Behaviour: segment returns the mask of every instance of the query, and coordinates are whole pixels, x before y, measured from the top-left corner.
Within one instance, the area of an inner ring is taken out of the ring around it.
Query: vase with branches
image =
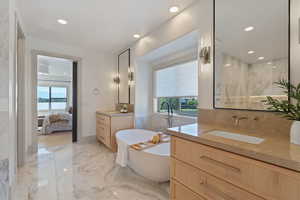
[[[283,92],[289,96],[289,100],[280,100],[269,96],[268,95],[267,100],[264,101],[268,107],[268,110],[273,111],[274,111],[278,114],[287,119],[290,120],[294,121],[291,128],[291,143],[298,144],[300,145],[300,82],[297,86],[292,84],[288,81],[284,80],[280,80],[279,82],[274,83],[285,91]]]

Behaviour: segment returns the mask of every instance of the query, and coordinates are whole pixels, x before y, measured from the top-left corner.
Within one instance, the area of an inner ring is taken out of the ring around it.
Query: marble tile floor
[[[168,200],[169,196],[169,183],[160,184],[147,180],[136,174],[128,168],[121,168],[115,164],[115,154],[111,152],[102,145],[97,142],[95,138],[90,139],[74,144],[69,144],[58,146],[40,146],[38,154],[30,159],[30,161],[24,167],[19,170],[16,185],[13,189],[12,196],[12,200]]]
[[[40,147],[51,147],[60,146],[73,143],[72,142],[72,132],[58,132],[48,135],[39,135],[38,138],[38,143]]]

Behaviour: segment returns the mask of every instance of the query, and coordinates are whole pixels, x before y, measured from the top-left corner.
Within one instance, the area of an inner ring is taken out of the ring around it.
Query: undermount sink
[[[252,144],[259,144],[265,141],[263,140],[265,139],[251,136],[243,135],[235,133],[233,133],[222,131],[212,131],[207,133],[208,134],[216,136],[221,137],[228,139],[236,140],[237,141],[244,142]]]

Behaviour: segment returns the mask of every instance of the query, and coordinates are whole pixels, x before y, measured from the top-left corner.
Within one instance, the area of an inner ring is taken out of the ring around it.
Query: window
[[[38,110],[41,111],[61,110],[66,110],[67,106],[68,99],[67,96],[67,87],[47,86],[38,86],[38,92],[37,90],[38,98]]]
[[[185,115],[196,116],[197,114],[197,108],[198,104],[197,97],[160,97],[162,98],[158,98],[158,112],[167,112],[167,107],[161,105],[165,102],[169,102],[168,103],[173,106],[174,112],[175,113],[181,115]]]
[[[65,110],[67,107],[67,88],[65,87],[51,87],[51,96],[50,100],[51,104],[51,109],[54,110]]]
[[[157,112],[167,112],[166,107],[162,107],[163,102],[168,102],[173,107],[176,114],[184,115],[188,115],[197,116],[198,97],[198,61],[191,61],[186,63],[171,66],[167,68],[161,69],[155,71],[155,91],[154,93],[157,100]]]
[[[48,87],[40,87],[39,85],[37,93],[38,97],[38,108],[39,112],[41,110],[49,110],[50,94],[50,88]]]

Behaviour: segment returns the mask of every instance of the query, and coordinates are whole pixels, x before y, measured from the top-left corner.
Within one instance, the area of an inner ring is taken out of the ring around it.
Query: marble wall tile
[[[8,123],[7,124],[8,114],[8,97],[9,93],[8,88],[9,81],[8,79],[9,61],[9,25],[8,0],[1,0],[0,7],[0,135],[7,132],[6,128]]]
[[[283,100],[287,100],[287,95],[284,94],[282,89],[273,83],[283,79],[288,80],[288,59],[285,58],[277,60],[272,60],[272,62],[267,62],[256,64],[248,64],[234,57],[224,54],[221,55],[217,55],[216,63],[218,67],[216,69],[216,80],[215,100],[217,108],[253,109],[251,110],[266,110],[267,106],[261,101],[266,100],[266,96],[272,96],[277,99]]]
[[[204,109],[199,109],[199,113],[198,120],[200,123],[204,123],[209,124],[220,126],[226,128],[232,128],[241,130],[245,130],[252,131],[258,133],[264,133],[266,132],[274,134],[274,136],[288,136],[290,132],[290,128],[292,123],[293,122],[282,118],[274,113],[270,112],[245,111],[216,109],[212,110]],[[244,117],[248,118],[239,122],[238,127],[235,123],[235,119],[234,120],[233,116]]]
[[[9,0],[1,0],[0,3],[0,200],[8,200],[9,196],[9,158],[8,160],[9,152],[9,129],[8,125],[9,119],[8,101],[9,97],[9,37],[10,39],[9,32]]]
[[[9,160],[7,159],[0,161],[0,200],[4,200],[8,199],[9,189]]]

